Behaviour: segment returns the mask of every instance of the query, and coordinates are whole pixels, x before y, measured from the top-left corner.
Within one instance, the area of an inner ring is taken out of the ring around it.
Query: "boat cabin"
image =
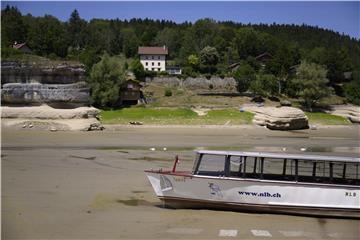
[[[360,185],[360,177],[359,172],[360,158],[315,155],[297,154],[257,153],[259,152],[238,152],[216,151],[198,151],[193,170],[193,175],[201,175],[219,177],[238,178],[255,179],[259,180],[286,181],[329,184],[352,185]]]

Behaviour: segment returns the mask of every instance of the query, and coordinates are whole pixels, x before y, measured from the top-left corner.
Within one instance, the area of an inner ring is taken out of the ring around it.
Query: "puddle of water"
[[[154,157],[144,156],[145,157],[141,157],[127,158],[130,160],[136,160],[151,161],[149,162],[156,161],[173,161],[173,159],[167,158]]]
[[[142,193],[147,193],[147,191],[138,190],[134,190],[134,191],[131,192],[133,193],[137,193],[135,194]]]
[[[97,158],[95,156],[91,157],[86,157],[71,155],[67,156],[71,158],[76,158],[86,160],[94,160]]]
[[[142,199],[132,198],[130,199],[117,199],[116,202],[119,203],[123,204],[127,206],[155,206],[157,203],[150,202]]]

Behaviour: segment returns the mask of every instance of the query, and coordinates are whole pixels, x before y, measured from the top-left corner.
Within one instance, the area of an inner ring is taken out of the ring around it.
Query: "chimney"
[[[166,45],[163,45],[163,49],[166,50]]]

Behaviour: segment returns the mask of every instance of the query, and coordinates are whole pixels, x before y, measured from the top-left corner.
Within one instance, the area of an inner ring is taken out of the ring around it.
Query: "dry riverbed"
[[[194,149],[215,149],[299,152],[303,151],[307,152],[353,156],[359,156],[359,126],[342,126],[326,129],[280,132],[258,127],[221,128],[165,128],[153,127],[131,128],[120,128],[115,131],[93,132],[70,132],[14,131],[3,129],[1,158],[2,162],[2,239],[9,239],[156,239],[225,239],[234,236],[239,239],[357,239],[360,234],[360,221],[340,219],[302,217],[282,215],[258,214],[204,210],[173,210],[162,208],[143,172],[144,169],[157,168],[170,168],[175,154],[180,154],[180,169],[191,169]]]

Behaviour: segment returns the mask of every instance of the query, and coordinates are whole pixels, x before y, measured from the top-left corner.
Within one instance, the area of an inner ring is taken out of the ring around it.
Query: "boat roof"
[[[242,156],[255,157],[277,158],[286,159],[311,160],[328,161],[339,162],[343,162],[360,163],[360,158],[356,157],[331,156],[321,155],[299,154],[276,153],[262,152],[254,152],[232,151],[216,151],[204,150],[200,150],[196,152],[199,154],[220,155]]]

